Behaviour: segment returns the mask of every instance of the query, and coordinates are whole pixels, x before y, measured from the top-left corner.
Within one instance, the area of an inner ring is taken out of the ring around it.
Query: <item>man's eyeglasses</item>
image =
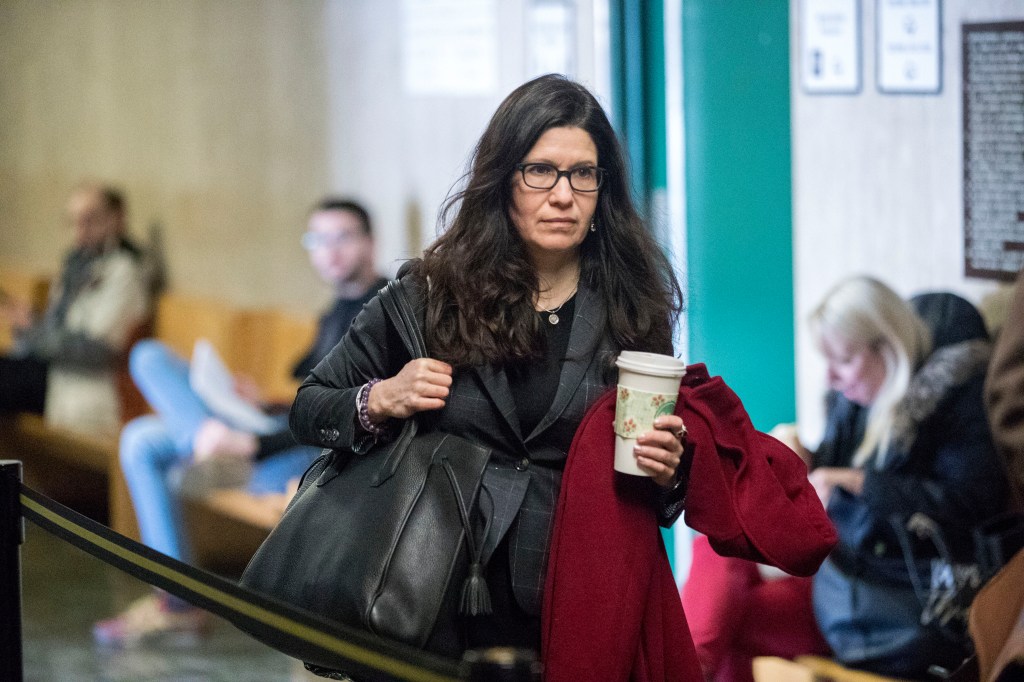
[[[333,248],[346,245],[354,242],[359,238],[358,234],[344,232],[340,233],[323,233],[310,231],[303,234],[301,240],[302,247],[308,251],[326,248]]]
[[[594,166],[584,166],[561,171],[551,164],[539,163],[529,163],[527,164],[519,164],[515,167],[522,175],[525,186],[536,189],[549,190],[555,187],[558,182],[563,176],[568,178],[569,184],[574,191],[583,192],[594,192],[600,188],[604,180],[605,169]]]

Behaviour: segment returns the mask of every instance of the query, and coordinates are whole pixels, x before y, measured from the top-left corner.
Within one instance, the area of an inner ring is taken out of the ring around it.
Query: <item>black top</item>
[[[387,283],[387,279],[379,278],[361,297],[350,299],[338,298],[330,309],[320,317],[316,338],[307,353],[293,368],[293,377],[303,380],[310,374],[312,370],[342,338],[365,304],[376,295]]]
[[[520,424],[521,433],[525,437],[529,436],[550,408],[556,394],[562,366],[568,347],[575,307],[575,294],[558,309],[558,324],[551,324],[548,318],[550,313],[538,310],[541,328],[546,333],[546,348],[544,357],[524,364],[508,372],[510,385]]]
[[[304,380],[316,365],[324,358],[346,333],[352,322],[367,302],[377,295],[378,291],[387,284],[387,279],[379,278],[361,297],[350,299],[337,298],[332,307],[320,317],[316,337],[306,355],[297,362],[293,369],[293,377]],[[286,428],[282,430],[258,437],[258,449],[254,459],[262,460],[281,451],[299,445],[290,430]]]
[[[555,396],[534,434],[523,436],[507,367],[482,364],[455,370],[445,408],[423,413],[423,421],[432,429],[466,438],[492,450],[491,461],[484,473],[481,496],[492,528],[483,545],[488,558],[495,544],[507,537],[510,558],[508,568],[515,600],[527,614],[540,615],[548,550],[566,452],[587,412],[614,384],[614,375],[607,367],[619,350],[608,328],[605,300],[584,278],[580,281],[573,315],[564,314],[558,326],[572,321],[571,336]],[[299,389],[290,414],[290,425],[300,442],[324,448],[343,448],[357,454],[370,452],[375,442],[358,424],[355,397],[362,385],[372,377],[394,376],[408,362],[409,354],[377,298],[369,302],[338,346],[334,348]],[[408,275],[403,279],[413,309],[426,312],[427,284],[421,277]],[[682,506],[658,505],[658,520],[666,526],[679,515]]]

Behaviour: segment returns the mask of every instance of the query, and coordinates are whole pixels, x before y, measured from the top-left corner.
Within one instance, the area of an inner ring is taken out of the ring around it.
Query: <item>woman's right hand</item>
[[[372,423],[381,423],[390,418],[404,419],[418,412],[443,408],[452,382],[453,369],[449,364],[435,359],[422,358],[409,361],[397,375],[373,385],[368,398],[368,415]]]

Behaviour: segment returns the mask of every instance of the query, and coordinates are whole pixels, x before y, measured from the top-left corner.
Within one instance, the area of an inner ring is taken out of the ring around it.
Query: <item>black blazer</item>
[[[488,365],[456,371],[447,404],[441,411],[420,413],[420,418],[442,431],[466,437],[493,449],[494,455],[485,475],[481,505],[491,515],[491,528],[484,545],[486,560],[503,537],[509,533],[510,575],[517,600],[528,613],[540,614],[549,540],[565,459],[576,430],[588,408],[615,382],[614,360],[618,352],[607,331],[605,308],[598,294],[581,282],[578,290],[569,344],[553,402],[545,417],[530,434],[521,431],[508,378],[503,369]],[[290,414],[291,429],[300,442],[331,448],[345,448],[364,453],[373,442],[357,424],[355,397],[360,387],[372,378],[393,377],[411,359],[396,332],[389,324],[380,301],[375,297],[365,307],[339,345],[317,365],[300,388]],[[411,277],[404,277],[412,304],[422,313],[424,306],[422,284]]]

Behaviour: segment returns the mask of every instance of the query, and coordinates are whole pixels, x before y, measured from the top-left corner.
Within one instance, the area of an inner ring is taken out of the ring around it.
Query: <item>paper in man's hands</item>
[[[191,360],[189,380],[192,388],[214,415],[236,429],[263,436],[279,429],[277,421],[238,395],[234,386],[234,378],[211,343],[205,339],[198,339],[195,344]]]

